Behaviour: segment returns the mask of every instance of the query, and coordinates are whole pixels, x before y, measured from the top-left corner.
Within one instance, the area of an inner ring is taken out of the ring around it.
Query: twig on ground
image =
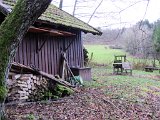
[[[118,110],[123,114],[124,112],[120,109],[112,102],[103,98],[102,99],[103,101],[109,103],[110,104]],[[126,117],[127,117],[125,114],[123,115]]]

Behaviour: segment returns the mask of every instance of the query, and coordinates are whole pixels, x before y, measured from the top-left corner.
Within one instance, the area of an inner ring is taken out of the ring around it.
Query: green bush
[[[35,120],[35,116],[32,114],[30,114],[26,116],[26,119],[29,120]]]
[[[67,96],[73,93],[73,90],[64,86],[57,84],[54,90],[55,91],[51,93],[55,96],[62,97]]]

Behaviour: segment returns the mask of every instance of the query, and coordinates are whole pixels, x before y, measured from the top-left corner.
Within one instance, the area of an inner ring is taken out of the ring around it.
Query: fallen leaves
[[[12,105],[6,105],[6,112],[8,116],[8,120],[25,120],[27,115],[31,114],[35,116],[35,119],[40,120],[107,120],[135,120],[133,119],[142,120],[154,120],[152,119],[159,120],[160,118],[160,97],[149,94],[148,95],[146,99],[146,103],[138,103],[129,101],[126,99],[113,99],[109,97],[104,94],[104,91],[99,89],[89,88],[85,89],[85,88],[80,92],[75,94],[69,97],[65,97],[65,98],[55,101],[49,101],[33,103],[18,104]]]
[[[106,68],[102,69],[102,70],[98,68],[96,73],[97,74],[93,76],[96,77],[96,81],[90,83],[87,88],[83,88],[76,93],[68,97],[62,98],[56,101],[46,101],[34,103],[16,104],[11,104],[6,105],[6,112],[9,120],[26,120],[26,116],[34,116],[35,120],[160,120],[160,88],[157,84],[159,81],[159,76],[151,75],[143,75],[137,77],[137,75],[128,77],[129,76],[114,76],[106,71]],[[144,78],[140,83],[141,77]],[[154,85],[150,83],[155,82]],[[147,78],[153,78],[150,80]],[[149,83],[145,82],[149,80]]]

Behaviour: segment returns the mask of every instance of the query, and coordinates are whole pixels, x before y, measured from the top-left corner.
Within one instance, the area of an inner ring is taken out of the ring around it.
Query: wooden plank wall
[[[82,46],[81,36],[81,32],[77,32],[77,36],[67,37],[57,37],[49,36],[38,34],[32,33],[28,33],[20,45],[16,54],[15,60],[13,61],[29,66],[34,66],[38,69],[53,75],[61,73],[60,72],[60,68],[61,64],[60,60],[61,56],[61,49],[66,48],[73,40],[73,42],[67,51],[67,59],[71,67],[83,67],[84,65]],[[37,50],[37,43],[39,47],[42,45],[45,40],[46,40],[45,44],[44,45],[40,51],[36,52]]]

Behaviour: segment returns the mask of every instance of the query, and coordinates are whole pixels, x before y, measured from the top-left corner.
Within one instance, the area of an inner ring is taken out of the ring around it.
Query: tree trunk
[[[75,14],[77,3],[78,0],[75,0],[74,7],[72,15],[75,16]]]
[[[59,7],[61,10],[63,7],[63,0],[60,0]]]
[[[0,27],[0,120],[2,120],[4,116],[4,109],[3,105],[6,97],[7,92],[6,87],[6,81],[10,67],[10,63],[13,59],[15,55],[17,48],[24,36],[28,29],[37,19],[46,9],[51,2],[51,0],[18,0],[16,5],[13,10],[6,18],[3,22]]]

